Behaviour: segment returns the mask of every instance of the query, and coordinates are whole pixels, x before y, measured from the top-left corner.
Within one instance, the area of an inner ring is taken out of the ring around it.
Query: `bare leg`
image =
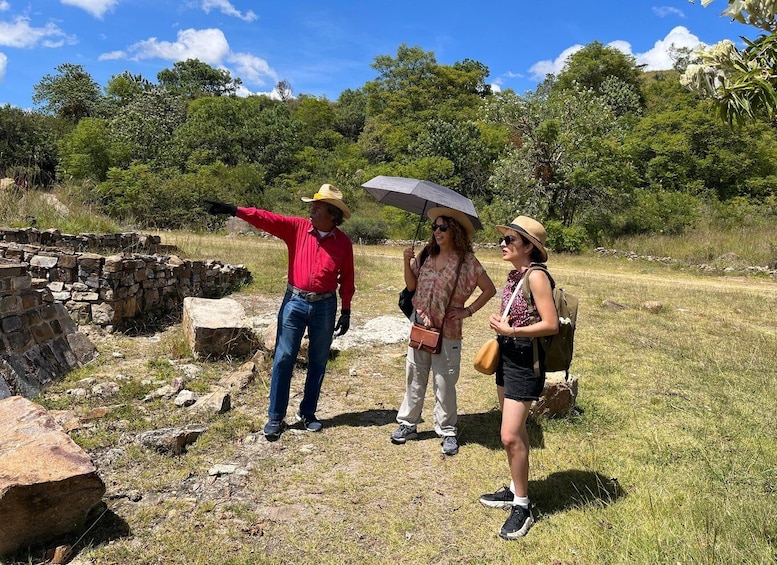
[[[514,492],[517,497],[528,497],[529,459],[529,437],[526,424],[532,401],[517,401],[509,399],[503,399],[503,409],[501,431],[501,439],[507,453],[508,463],[515,490]]]

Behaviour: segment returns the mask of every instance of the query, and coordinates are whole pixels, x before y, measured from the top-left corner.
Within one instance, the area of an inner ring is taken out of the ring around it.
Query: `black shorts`
[[[543,391],[545,381],[544,358],[543,351],[539,347],[541,376],[536,376],[534,370],[534,359],[532,342],[530,338],[513,338],[501,336],[498,339],[500,347],[500,359],[497,369],[495,378],[497,386],[504,386],[504,397],[516,401],[531,401],[538,400]]]

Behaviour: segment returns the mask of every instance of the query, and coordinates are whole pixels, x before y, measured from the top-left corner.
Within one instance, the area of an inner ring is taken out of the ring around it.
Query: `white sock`
[[[522,507],[528,509],[529,507],[530,502],[528,497],[527,496],[523,497],[514,496],[513,505],[521,506]]]
[[[511,478],[510,485],[510,490],[513,494],[515,497],[515,485],[513,480]]]

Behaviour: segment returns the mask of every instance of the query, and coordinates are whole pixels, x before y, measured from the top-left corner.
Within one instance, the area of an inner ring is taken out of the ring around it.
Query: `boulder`
[[[543,392],[539,399],[533,403],[530,412],[533,417],[546,416],[544,417],[565,416],[570,414],[575,406],[576,400],[578,393],[578,379],[570,374],[567,380],[564,371],[560,372],[547,373]]]
[[[64,433],[54,419],[43,407],[20,396],[13,396],[0,401],[0,525],[0,555],[6,555],[25,547],[43,545],[63,535],[76,531],[84,525],[89,511],[100,502],[105,492],[105,486],[89,456]]]
[[[235,356],[242,357],[252,355],[258,345],[256,337],[241,305],[233,299],[211,299],[186,297],[183,306],[183,328],[194,357],[214,357]]]

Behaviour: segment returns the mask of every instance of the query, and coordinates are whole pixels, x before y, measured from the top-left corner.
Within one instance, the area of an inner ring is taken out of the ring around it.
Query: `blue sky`
[[[33,86],[63,63],[80,64],[103,88],[111,77],[126,70],[155,82],[157,73],[182,59],[197,58],[243,79],[244,94],[271,92],[278,79],[290,81],[295,95],[306,94],[336,99],[343,90],[359,88],[377,75],[370,65],[377,55],[394,55],[402,42],[434,53],[439,64],[452,64],[467,58],[479,61],[490,69],[489,82],[501,89],[510,88],[520,93],[533,89],[547,72],[559,72],[567,55],[595,40],[632,54],[651,71],[672,67],[666,51],[671,44],[688,47],[730,39],[741,45],[740,36],[755,38],[758,30],[721,16],[727,0],[715,0],[707,8],[688,0],[594,0],[551,0],[528,2],[521,0],[396,0],[381,2],[349,0],[260,2],[241,0],[0,0],[0,104],[32,109]]]

